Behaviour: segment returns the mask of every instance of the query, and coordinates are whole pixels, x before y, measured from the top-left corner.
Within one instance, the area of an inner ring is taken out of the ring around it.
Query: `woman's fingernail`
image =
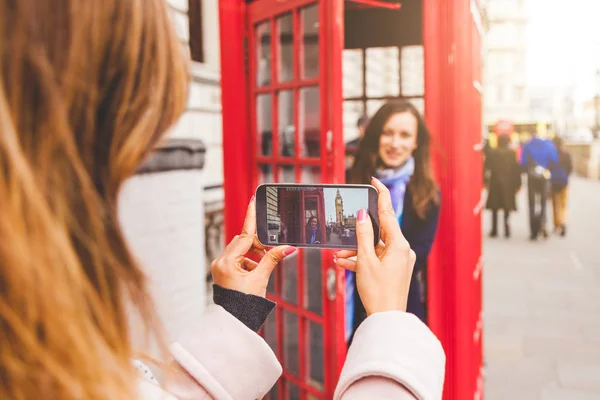
[[[361,223],[365,222],[368,218],[368,214],[367,214],[366,210],[361,208],[358,212],[358,221]]]
[[[374,180],[379,183],[381,183],[380,180],[373,176],[371,177],[373,181]]]
[[[254,194],[251,198],[249,203],[251,204],[255,199],[255,195]]]
[[[337,253],[334,253],[333,255],[333,259],[334,263],[337,263],[338,256],[337,258]]]
[[[287,256],[296,252],[297,248],[293,247],[287,247],[283,252],[285,257],[286,256]]]

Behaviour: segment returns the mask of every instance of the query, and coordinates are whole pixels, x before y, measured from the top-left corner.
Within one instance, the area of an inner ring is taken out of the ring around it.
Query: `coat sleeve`
[[[439,341],[427,327],[414,315],[397,311],[373,314],[365,320],[358,329],[348,353],[334,397],[335,400],[349,400],[369,398],[437,400],[442,398],[445,369],[445,354]]]
[[[181,340],[170,347],[171,353],[174,359],[174,367],[178,372],[172,382],[166,382],[165,389],[178,400],[220,399],[247,400],[262,398],[271,388],[282,373],[281,367],[270,347],[260,336],[218,305],[210,305],[195,326]]]

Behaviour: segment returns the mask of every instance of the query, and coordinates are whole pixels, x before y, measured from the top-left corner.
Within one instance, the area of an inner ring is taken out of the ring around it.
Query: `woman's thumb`
[[[374,236],[373,227],[369,215],[365,209],[359,209],[357,216],[357,223],[356,228],[358,247],[358,254],[362,254],[370,256],[371,254],[375,255],[374,246]]]
[[[262,258],[258,264],[256,269],[261,271],[263,273],[270,275],[273,270],[277,265],[280,262],[287,256],[296,252],[297,248],[289,246],[279,246],[273,248],[266,253]]]

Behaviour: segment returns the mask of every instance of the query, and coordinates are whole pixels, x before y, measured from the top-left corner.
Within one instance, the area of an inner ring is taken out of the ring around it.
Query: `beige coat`
[[[219,306],[211,304],[197,324],[196,328],[184,335],[184,339],[170,347],[173,358],[180,368],[186,372],[185,377],[163,388],[148,380],[139,378],[140,400],[260,399],[270,390],[282,373],[282,369],[274,354],[264,340]],[[439,341],[415,315],[399,312],[385,312],[369,316],[357,331],[347,357],[335,394],[334,399],[346,400],[365,399],[413,399],[434,400],[441,399],[445,368],[445,354]]]

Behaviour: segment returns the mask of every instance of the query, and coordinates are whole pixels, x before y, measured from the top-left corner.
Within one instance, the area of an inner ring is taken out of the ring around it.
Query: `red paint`
[[[247,202],[258,182],[258,165],[271,165],[274,181],[279,181],[284,166],[293,166],[295,171],[291,178],[298,182],[302,177],[301,167],[317,167],[321,177],[312,177],[316,182],[339,183],[344,181],[344,146],[342,132],[342,80],[341,55],[344,43],[344,0],[256,0],[246,5],[244,0],[220,0],[224,162],[225,180],[226,236],[228,240],[241,230]],[[443,150],[434,152],[434,165],[442,195],[442,210],[438,235],[429,262],[429,325],[443,343],[447,356],[445,399],[460,400],[473,398],[482,390],[481,369],[482,354],[481,271],[477,270],[481,254],[481,233],[480,214],[474,215],[473,210],[481,197],[481,153],[472,150],[481,140],[481,95],[476,88],[481,81],[481,38],[469,6],[477,7],[478,2],[443,0],[423,0],[423,34],[425,61],[425,114],[434,142]],[[298,375],[286,370],[277,388],[281,399],[288,392],[290,383],[301,388],[301,397],[331,398],[345,358],[344,321],[344,272],[333,264],[333,251],[323,251],[320,267],[322,272],[321,290],[323,315],[317,315],[305,309],[303,298],[307,284],[301,277],[296,283],[297,298],[290,302],[283,298],[285,264],[275,270],[275,292],[267,296],[278,303],[276,318],[277,355],[283,362],[283,313],[287,312],[298,316]],[[318,135],[319,157],[302,157],[299,135],[295,135],[293,156],[285,157],[279,152],[278,115],[278,93],[283,90],[292,91],[294,101],[293,122],[297,133],[301,117],[313,118],[317,115],[302,114],[299,108],[300,88],[319,87],[319,126]],[[302,43],[298,34],[303,26],[299,9],[319,3],[319,77],[303,78]],[[285,13],[291,13],[294,36],[292,47],[295,55],[290,82],[278,82],[276,60],[279,53],[275,19]],[[309,322],[322,325],[324,334],[324,388],[314,388],[307,381],[307,364],[311,356],[304,348],[309,344],[305,337]],[[256,41],[254,25],[266,21],[271,27],[271,78],[267,86],[258,87],[256,80]],[[260,94],[270,94],[273,113],[271,122],[273,134],[270,155],[259,154],[255,96]],[[306,252],[297,252],[297,276],[304,277]],[[326,290],[329,268],[338,282],[331,294]],[[359,0],[375,6],[376,0]],[[244,37],[249,45],[245,50]]]
[[[388,9],[393,10],[398,10],[402,7],[400,3],[392,3],[375,0],[347,0],[351,3],[367,7],[372,7]]]
[[[481,255],[481,227],[480,214],[474,215],[473,209],[481,197],[482,167],[481,153],[474,150],[474,145],[481,141],[481,94],[475,89],[474,81],[481,82],[480,38],[467,2],[424,0],[424,28],[426,111],[426,118],[434,139],[443,150],[443,154],[437,154],[434,160],[438,179],[440,183],[443,203],[438,234],[429,262],[429,318],[431,328],[441,340],[447,355],[446,380],[444,398],[454,400],[473,399],[480,386],[480,368],[482,360],[481,334],[475,335],[482,325],[478,323],[481,313],[481,274],[473,274]]]

